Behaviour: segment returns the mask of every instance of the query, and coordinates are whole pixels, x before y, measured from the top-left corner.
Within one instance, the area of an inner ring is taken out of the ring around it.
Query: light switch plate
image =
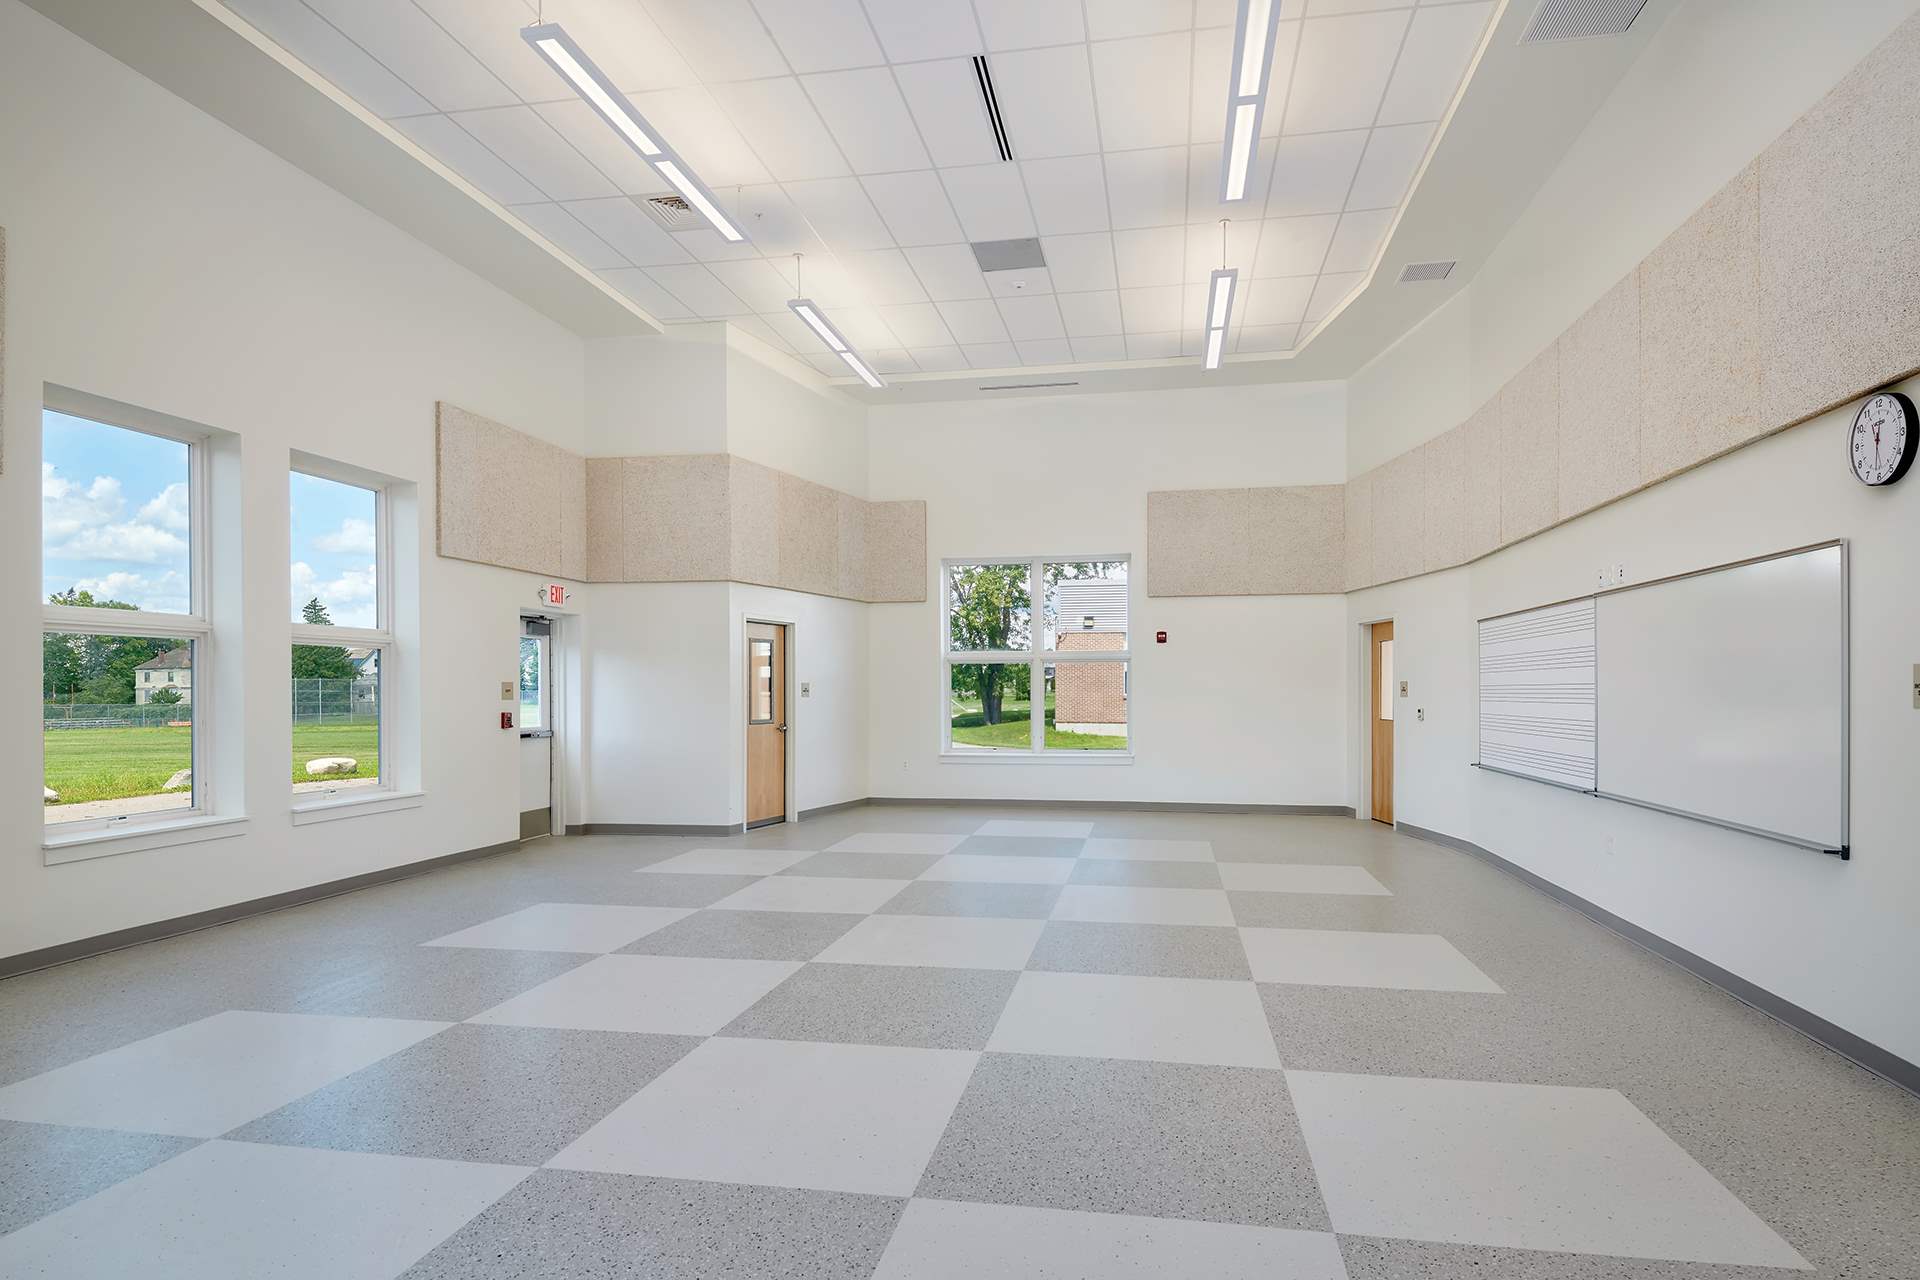
[[[1408,695],[1409,689],[1409,682],[1402,679],[1399,683],[1399,696],[1405,699]]]
[[[512,701],[514,698],[514,689],[512,681],[501,681],[501,701]]]
[[[1915,664],[1913,670],[1914,709],[1920,709],[1920,664]]]
[[[805,698],[810,697],[810,682],[802,681],[800,687],[800,697]]]

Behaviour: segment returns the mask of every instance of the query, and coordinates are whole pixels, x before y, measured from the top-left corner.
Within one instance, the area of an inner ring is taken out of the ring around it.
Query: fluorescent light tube
[[[1221,362],[1225,333],[1224,329],[1215,329],[1208,332],[1204,367],[1209,370],[1214,370],[1218,368]]]
[[[558,73],[581,98],[704,217],[723,238],[733,243],[745,240],[744,234],[721,210],[711,193],[671,150],[627,98],[556,22],[522,28],[523,39]]]
[[[1279,0],[1238,0],[1228,103],[1228,127],[1221,169],[1221,202],[1232,202],[1245,199],[1267,92],[1279,12]]]
[[[1237,285],[1237,268],[1223,268],[1213,272],[1210,279],[1207,312],[1207,331],[1204,368],[1212,371],[1220,366],[1224,350],[1224,342],[1231,315],[1231,305]]]
[[[1258,104],[1246,103],[1234,108],[1232,129],[1228,145],[1223,201],[1236,201],[1244,198],[1254,150],[1257,140],[1255,132]]]
[[[1271,42],[1270,37],[1264,36],[1271,24],[1272,0],[1248,0],[1242,14],[1242,29],[1246,34],[1240,38],[1239,81],[1237,97],[1253,97],[1264,93],[1266,61]],[[1253,34],[1256,38],[1249,39],[1245,36]]]
[[[789,301],[788,308],[808,325],[847,366],[851,371],[871,388],[880,389],[886,385],[851,347],[811,299],[797,298]]]

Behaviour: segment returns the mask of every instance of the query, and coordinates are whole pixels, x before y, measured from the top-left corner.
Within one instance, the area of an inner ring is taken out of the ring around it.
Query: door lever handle
[[[777,731],[784,734],[788,731],[789,726],[785,723],[782,723],[777,726]]]

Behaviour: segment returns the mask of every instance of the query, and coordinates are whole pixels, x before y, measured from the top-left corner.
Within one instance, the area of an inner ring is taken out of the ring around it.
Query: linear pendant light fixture
[[[558,23],[543,23],[521,29],[523,38],[607,124],[729,242],[743,242],[747,237],[719,207],[711,191],[700,181],[597,65],[587,56]]]
[[[1224,266],[1227,222],[1222,220],[1223,267],[1211,274],[1206,313],[1206,338],[1203,367],[1208,370],[1218,369],[1221,364],[1234,295],[1237,285],[1237,268],[1230,269]]]
[[[1245,199],[1258,142],[1279,15],[1279,0],[1239,0],[1228,98],[1226,138],[1222,166],[1221,199],[1223,203]]]
[[[840,358],[865,384],[874,389],[881,389],[886,385],[872,370],[824,315],[811,299],[801,296],[790,300],[787,304],[790,310],[812,329],[836,356]],[[796,290],[800,284],[800,255],[796,253]]]

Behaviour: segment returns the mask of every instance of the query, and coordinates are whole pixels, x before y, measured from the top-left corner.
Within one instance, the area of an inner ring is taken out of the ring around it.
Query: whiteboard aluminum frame
[[[1838,847],[1691,811],[1640,800],[1599,789],[1586,790],[1475,762],[1471,767],[1674,816],[1681,817],[1749,835],[1836,856],[1843,861],[1850,860],[1851,774],[1851,570],[1849,541],[1843,537],[1823,541],[1570,597],[1545,604],[1511,610],[1476,620],[1476,625],[1543,609],[1592,600],[1596,602],[1601,598],[1831,548],[1840,551],[1841,638],[1840,687],[1841,731],[1840,843]],[[1599,695],[1599,613],[1596,606],[1595,623],[1596,700]],[[1600,778],[1600,746],[1596,716],[1595,779]]]

